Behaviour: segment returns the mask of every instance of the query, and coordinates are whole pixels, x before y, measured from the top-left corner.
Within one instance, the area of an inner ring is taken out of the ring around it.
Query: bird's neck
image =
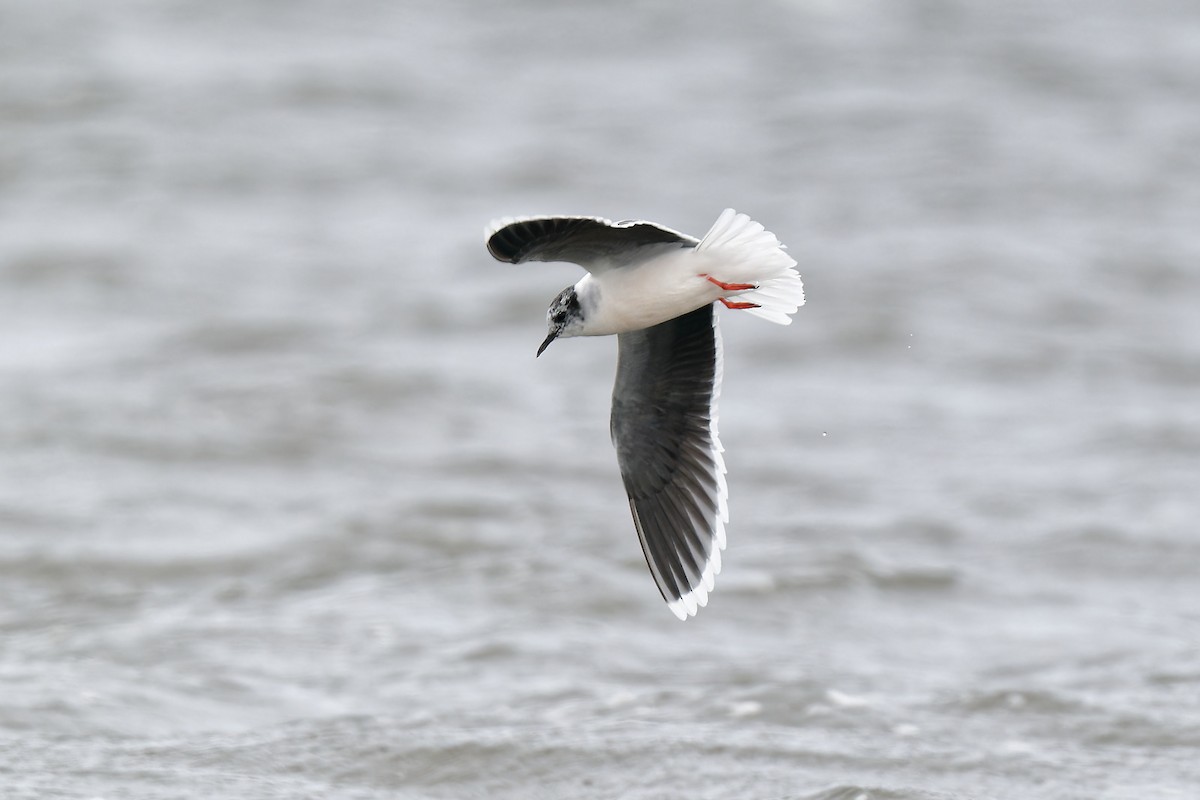
[[[591,273],[587,273],[573,286],[580,306],[583,324],[579,335],[605,335],[613,332],[608,330],[603,330],[605,321],[601,306],[602,287]]]

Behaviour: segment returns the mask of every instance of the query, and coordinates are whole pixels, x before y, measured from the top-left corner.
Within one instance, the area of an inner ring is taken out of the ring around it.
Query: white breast
[[[716,301],[722,292],[701,274],[703,270],[693,249],[673,247],[638,264],[586,274],[575,286],[586,313],[582,335],[608,335],[651,327]]]

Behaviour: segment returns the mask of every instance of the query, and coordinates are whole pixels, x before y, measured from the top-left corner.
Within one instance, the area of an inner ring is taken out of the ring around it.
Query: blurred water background
[[[0,796],[7,798],[862,798],[1196,798],[1200,778],[1200,6],[1188,0],[1129,3],[892,0],[648,3],[111,0],[0,1]],[[723,311],[727,366],[721,420],[731,486],[730,547],[709,608],[684,625],[659,600],[633,532],[606,430],[615,341],[566,340],[535,361],[549,299],[579,276],[571,266],[494,264],[481,242],[489,218],[538,212],[640,217],[700,235],[728,204],[767,224],[798,258],[810,299],[789,329]]]

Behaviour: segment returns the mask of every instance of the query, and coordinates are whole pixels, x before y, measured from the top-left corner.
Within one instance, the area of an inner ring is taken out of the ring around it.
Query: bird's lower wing
[[[645,557],[658,586],[672,611],[682,620],[704,605],[720,567],[720,551],[725,547],[725,523],[728,519],[725,468],[717,432],[717,403],[721,381],[721,341],[712,304],[653,327],[618,335],[619,357],[612,409],[611,431],[620,469]]]

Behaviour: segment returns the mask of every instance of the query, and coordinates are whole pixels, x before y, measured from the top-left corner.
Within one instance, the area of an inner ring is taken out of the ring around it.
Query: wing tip
[[[697,615],[700,608],[706,607],[709,597],[715,586],[715,577],[720,573],[722,565],[720,553],[725,547],[724,525],[719,521],[710,541],[710,549],[699,580],[696,584],[677,598],[667,600],[667,606],[678,619],[685,621],[689,618]]]
[[[681,599],[680,600],[668,601],[667,605],[670,611],[681,621],[686,622],[690,616],[694,616],[695,610],[689,614]]]
[[[505,217],[493,220],[485,229],[485,243],[489,252],[496,260],[507,263],[518,263],[529,242],[527,227],[556,218],[545,216],[523,216],[521,217]]]

